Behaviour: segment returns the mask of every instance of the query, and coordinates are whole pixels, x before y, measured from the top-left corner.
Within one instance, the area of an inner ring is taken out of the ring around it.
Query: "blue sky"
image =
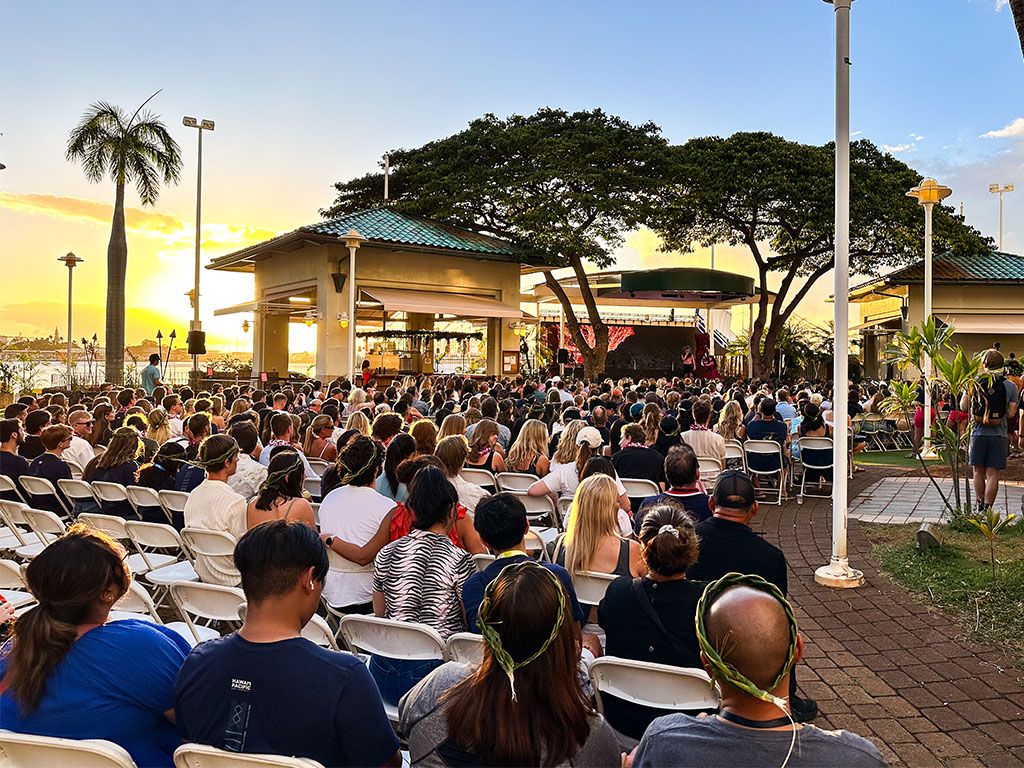
[[[769,130],[795,140],[820,144],[833,138],[833,9],[819,0],[678,0],[674,2],[299,2],[47,3],[1,0],[0,22],[0,160],[8,166],[0,175],[0,262],[4,270],[37,253],[44,281],[21,298],[50,305],[64,296],[56,256],[72,249],[89,259],[81,278],[102,295],[102,267],[109,228],[100,216],[67,215],[70,197],[108,203],[113,195],[110,184],[92,185],[62,157],[67,133],[89,102],[103,99],[131,108],[162,87],[153,103],[183,147],[185,165],[181,186],[165,190],[155,210],[186,228],[194,221],[195,132],[180,125],[182,114],[216,120],[217,130],[204,141],[204,220],[224,229],[209,236],[208,257],[233,249],[235,243],[316,220],[318,208],[332,201],[331,183],[372,170],[383,151],[448,135],[483,113],[529,113],[542,106],[603,109],[633,121],[654,120],[671,142],[741,130]],[[988,183],[1018,182],[1020,190],[1006,197],[1006,250],[1024,249],[1024,121],[1000,136],[981,138],[1024,116],[1024,65],[1009,11],[1000,0],[856,0],[852,14],[851,129],[955,189],[951,203],[965,203],[968,220],[995,238],[999,209]],[[141,307],[167,300],[166,313],[187,318],[190,245],[180,236],[130,238],[129,296]],[[653,257],[625,250],[623,260],[650,263]],[[251,290],[231,276],[225,290]],[[150,276],[156,266],[168,276],[156,286]],[[0,334],[12,318],[0,311]]]

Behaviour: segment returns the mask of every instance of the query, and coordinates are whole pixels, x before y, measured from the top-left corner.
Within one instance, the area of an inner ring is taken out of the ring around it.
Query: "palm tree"
[[[78,125],[70,132],[66,154],[67,161],[80,162],[88,180],[96,184],[108,176],[116,185],[116,190],[111,232],[107,255],[107,284],[105,338],[105,380],[112,383],[121,383],[124,373],[123,356],[125,345],[125,284],[128,249],[125,236],[124,193],[126,183],[133,183],[143,206],[154,205],[159,195],[161,177],[165,184],[179,182],[181,162],[179,147],[158,117],[142,110],[155,93],[130,116],[119,107],[105,102],[96,102],[87,109]]]
[[[1024,54],[1024,0],[1009,0],[1009,4],[1011,9],[1022,50],[1022,54]]]

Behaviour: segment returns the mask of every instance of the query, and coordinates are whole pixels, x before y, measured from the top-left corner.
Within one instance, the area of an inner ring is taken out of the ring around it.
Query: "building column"
[[[415,372],[433,372],[433,342],[423,342],[419,347],[425,354],[413,352],[411,367]],[[412,331],[417,330],[432,331],[435,326],[435,315],[423,313],[407,313],[406,330]]]
[[[254,375],[258,376],[260,372],[267,372],[271,379],[275,373],[286,378],[289,366],[289,346],[288,342],[289,316],[282,314],[267,314],[261,318],[257,316],[257,325],[262,327],[257,335],[260,343],[259,370],[254,370]]]

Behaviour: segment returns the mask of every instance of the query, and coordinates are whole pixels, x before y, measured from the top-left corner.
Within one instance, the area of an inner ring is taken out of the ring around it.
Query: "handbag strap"
[[[668,640],[673,649],[679,654],[684,657],[690,656],[690,652],[683,647],[675,636],[670,633],[663,623],[653,606],[646,592],[642,586],[643,579],[639,578],[634,578],[631,585],[632,591],[640,605],[642,610],[657,628]]]

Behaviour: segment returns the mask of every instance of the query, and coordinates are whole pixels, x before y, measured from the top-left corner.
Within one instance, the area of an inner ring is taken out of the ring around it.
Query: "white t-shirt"
[[[372,487],[343,486],[332,491],[323,499],[319,511],[321,533],[332,535],[358,546],[364,545],[372,539],[387,513],[396,506],[394,501],[380,494]],[[341,607],[372,602],[373,572],[351,574],[328,572],[323,594],[330,606]]]
[[[71,445],[63,452],[62,457],[66,460],[71,460],[77,463],[83,470],[95,455],[94,449],[90,443],[77,435],[73,435]]]
[[[575,463],[560,464],[551,470],[542,480],[548,489],[560,497],[558,498],[573,497],[580,483]],[[626,489],[616,475],[615,482],[620,496],[626,493]]]

